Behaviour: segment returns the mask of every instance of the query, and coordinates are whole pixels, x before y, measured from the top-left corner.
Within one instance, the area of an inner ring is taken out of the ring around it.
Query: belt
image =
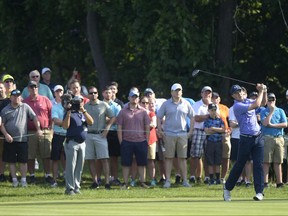
[[[64,136],[66,136],[66,133],[56,132],[54,132],[55,135]]]
[[[197,130],[204,131],[204,129],[196,128],[193,129]]]
[[[262,133],[260,133],[256,135],[240,134],[240,136],[241,136],[249,138],[256,138]]]
[[[265,136],[275,138],[279,138],[284,136],[282,135],[263,135]]]
[[[88,131],[88,133],[96,134],[100,134],[104,131],[102,130],[100,131]]]
[[[50,128],[48,127],[44,127],[46,128],[41,128],[41,130],[50,130]]]

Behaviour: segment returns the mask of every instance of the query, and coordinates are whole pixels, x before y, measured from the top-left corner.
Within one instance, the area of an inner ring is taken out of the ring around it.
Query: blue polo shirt
[[[64,115],[64,109],[61,103],[57,104],[52,105],[51,116],[52,120],[54,118],[62,120]],[[60,133],[62,134],[66,134],[66,130],[63,128],[55,124],[54,124],[53,128],[54,132]]]
[[[85,119],[84,114],[77,112],[72,112],[70,118],[70,125],[68,129],[67,128],[67,133],[66,135],[67,139],[74,139],[76,142],[81,143],[85,141],[87,136],[87,124]],[[65,113],[63,119],[65,119],[67,113]]]
[[[271,118],[271,123],[273,124],[286,123],[287,121],[285,113],[283,109],[277,107],[276,106]],[[261,127],[262,129],[262,134],[264,135],[279,136],[284,134],[284,128],[274,128],[263,126],[263,123]],[[270,110],[268,107],[261,111],[260,116],[262,122],[268,115],[270,111]]]
[[[249,106],[254,103],[255,100],[247,99],[246,98],[243,102],[241,101],[236,101],[235,99],[233,107],[235,116],[239,125],[240,133],[240,134],[251,135],[257,135],[260,133],[260,129],[261,129],[257,121],[257,118],[255,109],[248,111]]]

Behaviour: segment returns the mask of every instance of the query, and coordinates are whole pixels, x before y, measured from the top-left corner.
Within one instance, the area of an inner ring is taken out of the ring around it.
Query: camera
[[[80,105],[82,101],[82,98],[78,96],[74,96],[71,94],[67,93],[62,96],[62,102],[61,100],[62,105],[66,111],[70,110],[75,111],[79,111],[80,109]]]

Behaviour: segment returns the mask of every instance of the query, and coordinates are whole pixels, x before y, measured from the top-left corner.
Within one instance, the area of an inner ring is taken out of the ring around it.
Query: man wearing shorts
[[[150,120],[146,110],[139,105],[139,91],[131,90],[129,94],[129,102],[120,112],[117,117],[117,122],[118,128],[117,132],[119,141],[121,145],[121,161],[124,183],[121,189],[129,189],[128,184],[129,172],[132,165],[133,155],[135,155],[140,181],[141,187],[145,188],[149,188],[145,183],[145,178],[147,162],[148,142],[150,134]]]
[[[13,187],[17,187],[19,183],[16,174],[16,164],[18,161],[21,175],[21,185],[26,188],[27,184],[26,180],[27,166],[28,157],[27,130],[27,126],[28,120],[33,120],[34,125],[37,130],[37,135],[40,136],[43,134],[40,128],[40,124],[33,110],[26,104],[24,104],[20,101],[22,100],[20,91],[16,89],[12,91],[10,97],[11,103],[9,104],[1,111],[2,123],[1,131],[5,137],[4,146],[3,157],[3,161],[9,163],[10,173],[12,177],[12,183]]]
[[[276,107],[276,97],[274,93],[269,93],[267,97],[268,97],[267,106],[264,110],[261,111],[260,116],[262,124],[262,131],[264,142],[264,162],[263,166],[264,174],[264,186],[268,186],[268,177],[270,164],[273,163],[273,169],[275,173],[276,177],[276,187],[279,188],[284,186],[282,179],[282,171],[281,164],[283,163],[284,153],[284,132],[283,128],[287,128],[287,121],[284,110],[280,108]]]
[[[40,95],[38,92],[38,83],[35,81],[30,81],[28,84],[28,88],[29,96],[22,101],[27,104],[32,108],[36,115],[40,123],[41,130],[43,130],[43,136],[39,137],[35,136],[30,136],[28,143],[29,147],[28,158],[28,170],[30,174],[30,183],[33,184],[36,182],[35,173],[35,161],[36,157],[43,159],[44,170],[45,174],[45,182],[51,184],[52,178],[50,172],[51,169],[50,164],[51,149],[52,133],[51,127],[52,123],[51,113],[52,105],[51,101],[45,96]],[[36,129],[32,122],[28,122],[28,126],[29,134],[35,134]]]
[[[171,86],[171,98],[163,103],[159,110],[157,114],[157,124],[160,134],[163,138],[166,150],[164,156],[165,154],[166,176],[166,180],[163,188],[170,188],[171,184],[170,180],[173,163],[173,158],[175,158],[175,151],[177,155],[178,164],[183,181],[182,184],[185,187],[192,187],[187,181],[187,160],[186,162],[187,155],[188,139],[192,134],[193,129],[192,126],[187,134],[187,117],[190,118],[191,123],[193,121],[194,111],[192,107],[189,102],[182,98],[182,86],[178,83],[176,83]],[[165,116],[164,124],[162,121]]]
[[[92,190],[98,188],[97,173],[102,173],[98,170],[96,170],[95,160],[99,160],[100,163],[98,169],[102,165],[105,177],[105,189],[110,189],[109,177],[110,173],[109,168],[109,153],[108,148],[107,135],[111,126],[114,122],[115,118],[111,108],[108,104],[98,99],[98,91],[96,87],[93,86],[88,89],[89,97],[90,101],[84,106],[85,108],[93,118],[94,122],[93,124],[88,126],[88,132],[87,136],[86,145],[85,160],[89,160],[89,166],[91,175],[93,182],[91,186]],[[109,120],[106,125],[106,118],[110,119]]]
[[[192,138],[191,151],[190,176],[191,174],[190,179],[189,178],[190,183],[195,183],[197,178],[198,183],[201,179],[202,171],[202,157],[204,153],[204,148],[206,141],[206,135],[204,131],[204,121],[208,119],[209,115],[208,110],[208,106],[211,102],[212,92],[212,88],[209,86],[204,86],[201,91],[201,99],[193,104],[193,108],[195,112],[195,118],[193,134]],[[204,183],[209,183],[208,170],[207,168],[205,171],[205,176]]]

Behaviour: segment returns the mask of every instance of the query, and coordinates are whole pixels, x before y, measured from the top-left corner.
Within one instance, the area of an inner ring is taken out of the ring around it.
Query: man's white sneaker
[[[26,181],[21,181],[21,186],[23,187],[27,187],[28,185]]]
[[[13,181],[12,184],[13,187],[18,187],[19,183],[18,181]]]
[[[258,193],[252,198],[256,201],[262,201],[264,196],[262,193]]]
[[[165,185],[164,183],[163,188],[170,188],[171,186],[171,184],[169,180],[166,180]]]
[[[230,191],[224,188],[223,191],[223,195],[224,201],[231,201],[231,196]]]

